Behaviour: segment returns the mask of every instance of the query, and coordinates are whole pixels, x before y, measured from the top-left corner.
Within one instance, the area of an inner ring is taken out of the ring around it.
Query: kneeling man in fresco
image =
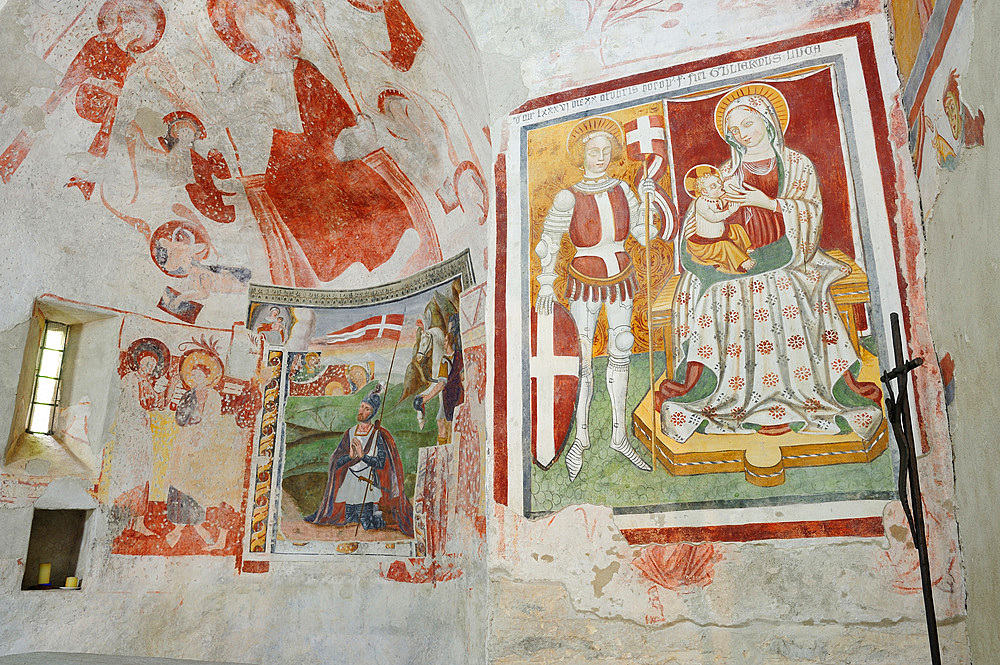
[[[392,436],[378,424],[372,422],[381,404],[380,387],[376,387],[360,404],[357,416],[358,423],[347,430],[330,459],[329,473],[323,497],[316,512],[306,517],[306,521],[319,525],[343,525],[359,523],[365,530],[386,528],[385,512],[389,513],[399,531],[408,536],[413,536],[412,507],[403,490],[404,476],[401,459]]]

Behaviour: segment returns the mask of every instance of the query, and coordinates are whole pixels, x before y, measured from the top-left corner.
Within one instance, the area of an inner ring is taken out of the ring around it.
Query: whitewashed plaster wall
[[[1000,22],[1000,8],[994,2],[975,3],[975,33],[968,72],[961,80],[962,94],[984,109],[987,118],[985,147],[966,151],[955,172],[941,171],[943,181],[933,207],[924,211],[927,254],[928,312],[939,356],[949,352],[956,362],[956,397],[948,410],[955,455],[957,511],[968,590],[968,628],[974,663],[992,663],[1000,652],[1000,637],[996,630],[1000,613],[1000,567],[997,563],[997,535],[1000,531],[1000,472],[992,457],[996,447],[994,416],[1000,404],[992,386],[996,384],[991,356],[1000,320],[1000,303],[990,287],[1000,264],[1000,251],[995,244],[984,240],[994,232],[998,218],[992,191],[999,176],[997,164],[1000,137],[994,120],[1000,112],[1000,80],[992,42]]]
[[[7,486],[11,507],[0,509],[0,532],[15,534],[0,553],[6,619],[0,627],[0,651],[66,650],[280,663],[307,659],[318,662],[439,663],[482,662],[488,638],[491,662],[610,662],[899,663],[926,649],[920,596],[895,594],[881,559],[901,542],[837,539],[717,546],[722,558],[711,586],[651,597],[629,563],[636,553],[619,534],[607,509],[594,507],[563,511],[550,523],[531,523],[497,506],[490,524],[490,573],[471,566],[459,581],[434,587],[386,582],[371,562],[273,563],[268,574],[234,576],[231,559],[110,556],[107,551],[114,525],[99,511],[87,589],[79,595],[33,595],[14,590],[21,573],[17,558],[30,521],[28,488]],[[666,3],[667,12],[655,19],[614,22],[601,2],[489,3],[469,0],[467,26],[461,10],[445,3],[408,3],[438,56],[412,84],[421,91],[442,81],[450,86],[489,179],[490,150],[480,128],[488,125],[499,139],[507,113],[532,97],[813,30],[871,14],[881,3],[787,2]],[[68,156],[85,149],[83,138],[46,118],[52,137],[19,171],[17,181],[0,191],[4,229],[0,282],[15,286],[0,293],[0,341],[6,366],[19,366],[32,299],[43,292],[144,313],[153,308],[164,281],[135,232],[64,186]],[[46,97],[73,53],[67,50],[59,68],[19,45],[11,75],[0,87],[8,104],[37,123],[30,110]],[[939,597],[946,662],[968,662],[962,588]],[[30,38],[30,7],[76,14],[77,4],[11,2],[3,8],[4,44],[25,45]],[[264,249],[245,227],[217,241],[226,261],[266,271]],[[245,295],[223,294],[207,301],[203,317],[213,325],[228,326],[245,315]],[[943,237],[937,250],[931,236],[930,268],[954,265],[969,246]],[[932,286],[931,309],[961,305],[945,289]],[[170,13],[196,21],[202,7],[174,2]],[[895,80],[882,61],[886,103],[893,111]],[[989,159],[980,154],[984,167],[971,172],[965,164],[955,177],[986,178]],[[472,244],[459,229],[468,219],[445,223],[458,244]],[[959,360],[959,378],[966,387],[979,367]],[[376,91],[384,79],[362,68],[357,77]],[[443,162],[447,150],[439,134],[427,148]],[[951,322],[935,327],[939,346],[948,347]],[[948,322],[967,319],[966,311],[938,315]],[[898,159],[907,159],[899,132],[894,132]],[[977,424],[988,425],[987,409],[976,406]],[[14,392],[8,373],[3,380],[4,401]],[[955,432],[961,437],[964,417],[960,400]],[[369,284],[362,275],[334,286]],[[983,455],[969,455],[964,463],[972,470]],[[659,603],[655,625],[647,625],[647,614]],[[419,186],[426,198],[434,198],[430,181]],[[490,593],[488,637],[485,595]],[[979,570],[990,571],[984,551]],[[414,151],[414,165],[429,157]],[[12,128],[1,124],[7,142]]]
[[[610,2],[603,0],[550,0],[494,3],[468,0],[464,4],[482,56],[484,72],[490,84],[487,91],[494,123],[526,100],[546,94],[739,49],[815,29],[823,29],[880,11],[882,4],[871,0],[818,0],[766,2],[762,0],[735,0],[635,2]]]
[[[179,0],[162,4],[168,16],[163,38],[150,53],[158,58],[125,82],[107,159],[95,159],[86,152],[97,126],[73,113],[73,92],[49,115],[40,110],[85,41],[96,33],[95,18],[101,2],[10,0],[0,9],[0,99],[0,141],[6,147],[23,128],[36,137],[30,152],[8,183],[0,184],[0,284],[0,356],[4,363],[0,408],[3,431],[8,429],[33,300],[44,294],[166,320],[156,303],[170,281],[150,258],[149,239],[101,205],[101,192],[115,208],[156,227],[173,216],[171,204],[187,201],[165,165],[138,159],[142,189],[134,202],[125,133],[133,118],[153,145],[165,129],[160,117],[177,108],[155,73],[171,70],[180,77],[187,108],[197,107],[209,132],[200,149],[218,148],[236,172],[236,159],[223,127],[261,140],[240,145],[242,162],[267,165],[271,128],[266,123],[267,104],[295,104],[287,85],[240,87],[256,71],[217,40],[203,2]],[[0,652],[65,651],[265,663],[320,662],[423,663],[479,663],[485,659],[485,563],[474,536],[454,546],[465,553],[462,578],[446,584],[411,584],[389,581],[380,574],[386,558],[338,557],[318,562],[272,562],[268,573],[239,574],[232,557],[111,555],[111,541],[123,528],[105,504],[95,508],[89,529],[83,591],[73,594],[20,591],[32,507],[52,477],[4,474],[0,483],[0,605]],[[305,40],[303,51],[346,98],[342,79],[314,16],[323,14],[354,90],[375,126],[375,136],[362,137],[386,148],[427,204],[444,259],[469,248],[479,275],[485,273],[484,211],[469,203],[468,180],[455,192],[465,205],[445,211],[435,195],[464,159],[478,164],[488,184],[492,179],[483,76],[461,7],[445,3],[405,2],[424,39],[417,58],[405,72],[390,67],[378,53],[390,47],[382,16],[338,1],[296,3]],[[267,254],[245,196],[236,195],[237,221],[227,225],[200,218],[213,239],[212,262],[252,269],[254,283],[271,283]],[[247,316],[246,290],[206,296],[198,324],[228,329]],[[376,285],[406,276],[405,255],[370,273],[358,263],[323,286],[345,288]],[[99,184],[88,202],[68,181],[83,169]],[[112,415],[90,432],[98,453],[114,433]],[[259,118],[231,122],[233,113],[256,105],[263,109]],[[379,93],[395,89],[395,98],[379,110]],[[91,481],[75,480],[78,496],[93,490]],[[99,395],[102,409],[110,397]]]

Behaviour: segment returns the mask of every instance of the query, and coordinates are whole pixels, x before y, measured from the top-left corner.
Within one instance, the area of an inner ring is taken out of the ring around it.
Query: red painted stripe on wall
[[[507,469],[508,445],[506,424],[507,420],[507,375],[506,312],[505,292],[506,288],[507,242],[507,228],[506,161],[504,153],[499,153],[495,165],[497,249],[495,259],[495,370],[493,395],[494,403],[494,468],[493,489],[495,502],[504,505],[508,504],[508,486]]]
[[[823,521],[807,521],[690,527],[623,529],[622,533],[630,545],[663,544],[686,542],[744,542],[773,539],[790,539],[832,537],[883,537],[884,530],[881,516]]]

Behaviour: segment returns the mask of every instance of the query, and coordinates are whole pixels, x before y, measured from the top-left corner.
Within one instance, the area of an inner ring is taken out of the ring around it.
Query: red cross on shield
[[[531,312],[531,354],[529,362],[531,389],[531,448],[535,463],[547,470],[558,458],[565,444],[573,420],[578,392],[581,360],[579,339],[575,322],[567,310],[555,301],[552,306],[552,315],[540,314],[533,308]]]

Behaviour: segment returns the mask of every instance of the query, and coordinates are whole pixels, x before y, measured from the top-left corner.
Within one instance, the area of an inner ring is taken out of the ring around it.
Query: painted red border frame
[[[681,64],[556,93],[530,100],[510,114],[514,115],[557,103],[657,80],[734,61],[745,60],[802,46],[850,38],[856,39],[872,117],[876,152],[883,183],[885,204],[890,227],[894,230],[897,211],[895,170],[886,112],[870,23],[866,21]],[[728,541],[843,536],[875,537],[883,535],[882,520],[878,517],[839,520],[673,528],[629,529],[623,531],[630,543]],[[495,307],[494,458],[494,501],[507,506],[509,491],[507,468],[507,346],[505,316],[506,310],[507,210],[505,154],[501,153],[496,161],[497,219],[496,285]],[[897,280],[905,329],[910,330],[910,315],[905,296],[905,279],[897,263]],[[899,257],[897,234],[891,233],[893,255]],[[919,425],[924,425],[918,394],[915,394]]]
[[[940,35],[933,51],[923,72],[923,77],[914,98],[907,120],[908,125],[912,128],[917,120],[919,112],[922,107],[931,82],[943,58],[944,51],[956,22],[959,11],[962,5],[962,0],[951,0],[948,10],[944,18]]]
[[[507,231],[507,196],[506,155],[501,153],[497,156],[495,167],[497,248],[495,258],[495,321],[494,329],[495,367],[493,397],[494,403],[494,470],[493,485],[494,501],[499,504],[508,505],[508,486],[507,463],[508,456],[507,421],[507,366],[506,305]]]
[[[622,533],[630,545],[660,544],[709,541],[746,542],[762,540],[831,537],[883,537],[884,530],[881,516],[820,521],[807,521],[688,527],[622,529]]]

